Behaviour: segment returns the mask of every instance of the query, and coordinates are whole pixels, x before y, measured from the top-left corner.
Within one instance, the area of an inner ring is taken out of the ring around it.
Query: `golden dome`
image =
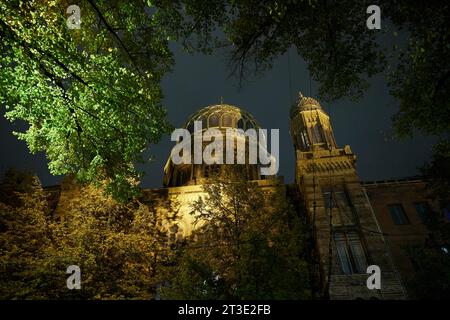
[[[192,133],[194,130],[194,121],[201,121],[203,130],[214,127],[221,128],[239,128],[245,130],[252,128],[260,128],[254,117],[246,111],[236,106],[225,104],[219,104],[208,106],[198,111],[189,117],[189,120],[185,123],[184,128],[188,129]]]
[[[232,128],[241,129],[245,131],[249,129],[259,129],[260,127],[253,116],[245,110],[235,106],[221,103],[223,104],[211,105],[201,109],[189,117],[184,126],[191,134],[191,139],[194,137],[194,121],[202,121],[202,131],[212,128],[216,128],[228,135],[226,128]],[[168,187],[201,184],[216,174],[221,172],[227,164],[213,164],[208,165],[203,163],[199,164],[192,163],[175,165],[169,157],[164,170],[163,186]],[[260,164],[248,164],[233,164],[238,168],[246,165],[246,178],[250,180],[256,180],[263,179],[266,177],[261,177],[259,169]],[[246,139],[245,135],[241,136],[237,131],[231,134],[237,139],[244,140],[246,157],[248,157],[249,144],[250,139]],[[191,140],[191,147],[195,144],[195,140]],[[206,145],[202,143],[202,149]]]

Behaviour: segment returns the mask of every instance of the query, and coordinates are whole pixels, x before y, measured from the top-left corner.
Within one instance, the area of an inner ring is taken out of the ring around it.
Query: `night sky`
[[[287,54],[278,58],[272,69],[260,77],[254,77],[239,91],[237,79],[229,76],[225,54],[217,54],[210,56],[184,53],[180,46],[173,45],[176,64],[172,73],[164,78],[162,85],[165,98],[163,102],[168,111],[168,119],[176,127],[180,127],[192,113],[206,106],[219,103],[222,96],[224,103],[238,106],[250,112],[264,129],[280,128],[280,166],[279,175],[283,175],[286,183],[293,182],[295,157],[293,147],[289,133],[289,111],[291,103],[300,90],[306,96],[316,96],[318,86],[313,82],[309,93],[309,78],[306,65],[291,47],[290,57],[292,92],[290,92]],[[357,167],[361,180],[380,180],[407,177],[419,174],[418,168],[427,160],[431,153],[432,138],[416,135],[414,139],[399,141],[394,140],[391,124],[391,117],[397,109],[394,99],[389,96],[384,76],[380,75],[371,80],[371,86],[362,99],[357,102],[341,100],[329,105],[320,101],[326,112],[331,116],[331,120],[337,142],[340,147],[348,144],[357,156]],[[37,173],[44,186],[56,184],[62,179],[49,174],[47,163],[44,153],[33,155],[29,153],[26,144],[12,135],[12,131],[25,127],[18,124],[11,124],[2,116],[0,120],[0,173],[11,167],[29,170]],[[143,187],[162,187],[163,168],[173,144],[170,140],[170,136],[165,136],[150,152],[155,158],[153,162],[140,166],[146,173],[142,183]]]

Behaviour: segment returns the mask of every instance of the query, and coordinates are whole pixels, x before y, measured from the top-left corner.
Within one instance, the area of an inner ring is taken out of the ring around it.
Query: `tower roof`
[[[315,99],[311,97],[305,97],[300,91],[298,97],[298,98],[295,104],[292,105],[290,112],[291,117],[297,113],[298,112],[319,109],[321,110],[322,108],[319,102]]]
[[[239,128],[243,129],[254,128],[260,128],[255,118],[248,112],[238,107],[221,103],[223,104],[211,105],[201,109],[189,117],[184,126],[186,128],[191,132],[193,132],[194,125],[194,121],[201,121],[203,129],[214,127],[231,128]]]

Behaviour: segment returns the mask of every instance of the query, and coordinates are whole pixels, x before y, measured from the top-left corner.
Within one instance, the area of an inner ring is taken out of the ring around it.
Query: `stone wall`
[[[426,182],[420,179],[414,178],[409,179],[371,182],[362,183],[369,198],[378,221],[392,252],[393,259],[405,284],[414,276],[414,269],[408,256],[406,249],[410,246],[424,246],[430,232],[416,211],[414,204],[419,202],[428,204],[431,210],[439,210],[438,204],[430,199],[426,187]],[[388,205],[399,204],[403,207],[408,223],[400,225],[396,225],[389,211]]]
[[[299,185],[306,205],[309,221],[314,224],[320,268],[322,273],[323,288],[331,299],[368,299],[372,298],[383,299],[405,299],[405,293],[398,274],[392,260],[391,253],[379,227],[377,221],[370,204],[361,185],[355,169],[355,157],[348,146],[342,149],[324,150],[305,152],[297,151],[297,160],[296,181]],[[337,233],[342,234],[354,233],[359,236],[365,255],[366,265],[378,265],[381,270],[381,290],[369,290],[365,284],[369,274],[353,271],[348,274],[344,273],[341,267],[334,238]],[[331,205],[331,210],[327,205],[324,196],[324,192],[345,194],[347,206],[342,207]],[[340,219],[335,219],[338,214]]]

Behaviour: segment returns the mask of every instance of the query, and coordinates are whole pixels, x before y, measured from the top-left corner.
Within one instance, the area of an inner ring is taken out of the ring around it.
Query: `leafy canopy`
[[[392,118],[396,135],[401,138],[411,136],[418,131],[424,134],[437,136],[440,140],[434,149],[434,158],[449,160],[448,153],[441,151],[450,147],[450,29],[447,24],[450,19],[450,1],[438,1],[381,0],[376,3],[381,9],[381,30],[369,30],[365,23],[370,16],[365,10],[374,2],[363,0],[289,0],[285,1],[271,0],[264,1],[250,0],[216,0],[212,1],[192,0],[154,1],[157,6],[163,8],[164,22],[178,37],[184,39],[185,47],[210,53],[217,49],[228,48],[230,55],[231,70],[242,80],[254,73],[263,72],[271,68],[275,59],[294,47],[307,64],[312,79],[318,83],[318,96],[328,102],[345,97],[356,99],[362,96],[368,87],[368,78],[383,71],[391,94],[398,101],[398,110]],[[424,173],[431,172],[426,165]]]
[[[14,0],[0,3],[0,49],[0,104],[11,121],[23,119],[29,126],[28,130],[17,135],[28,143],[31,152],[46,151],[51,172],[55,174],[75,173],[84,181],[109,181],[108,191],[124,199],[136,191],[135,183],[140,174],[133,165],[142,159],[141,152],[168,131],[164,109],[161,105],[160,79],[173,63],[168,46],[169,39],[182,41],[187,49],[212,53],[216,48],[229,48],[231,69],[243,79],[252,72],[263,72],[272,66],[274,59],[294,47],[307,63],[311,76],[319,84],[318,95],[329,102],[343,97],[358,98],[366,91],[369,77],[387,70],[390,92],[399,102],[399,110],[393,119],[397,135],[410,136],[417,129],[424,133],[439,136],[448,144],[449,126],[450,51],[449,38],[450,3],[446,1],[419,1],[413,4],[406,0],[378,0],[382,16],[382,30],[369,30],[366,26],[368,1],[342,0],[290,0],[286,1],[228,0],[210,0],[98,1],[88,0],[80,1],[81,15],[81,29],[69,29],[66,24],[69,1],[61,0],[44,1],[40,0],[23,1]],[[396,36],[400,33],[408,39],[402,46],[390,46],[390,31]]]
[[[161,297],[171,299],[311,299],[310,279],[307,261],[306,239],[308,235],[302,221],[292,206],[286,203],[285,187],[264,188],[245,180],[245,167],[240,171],[239,166],[231,170],[225,170],[209,184],[204,185],[205,196],[200,198],[192,204],[192,213],[198,227],[180,249],[180,254],[175,256],[172,268],[164,269],[169,272],[167,285],[161,288]]]
[[[80,187],[72,184],[70,188],[78,188],[71,198],[60,204],[64,208],[61,217],[51,213],[49,202],[51,193],[47,190],[43,190],[37,178],[29,175],[9,171],[0,185],[0,299],[151,299],[155,298],[157,284],[165,280],[161,276],[165,274],[163,270],[171,253],[167,245],[171,227],[176,219],[177,203],[165,201],[144,204],[136,200],[124,204],[116,201],[93,186]],[[78,265],[81,270],[81,290],[67,290],[66,281],[69,276],[66,272],[69,265]],[[164,212],[156,212],[155,208],[166,208]]]
[[[242,79],[254,72],[262,72],[271,68],[275,59],[286,52],[290,47],[294,47],[307,64],[312,79],[318,82],[318,96],[329,102],[344,97],[359,98],[368,87],[368,78],[385,70],[391,94],[398,100],[400,109],[393,120],[399,136],[411,135],[416,128],[427,134],[448,136],[450,119],[450,66],[448,57],[450,53],[450,30],[447,25],[450,18],[450,5],[448,1],[420,1],[413,3],[407,0],[383,0],[376,3],[381,9],[381,30],[367,28],[366,23],[369,16],[366,10],[373,1],[338,0],[290,0],[286,1],[226,0],[204,1],[200,0],[154,1],[162,9],[167,27],[183,40],[187,48],[211,52],[216,49],[225,47],[229,49],[231,69]]]
[[[106,180],[109,184],[107,190],[119,198],[125,199],[137,192],[136,184],[141,174],[135,167],[136,162],[143,162],[142,152],[151,144],[158,142],[162,135],[168,132],[170,127],[165,119],[166,112],[161,103],[160,81],[163,74],[171,69],[172,56],[168,49],[168,36],[160,26],[158,15],[152,15],[145,1],[82,1],[78,4],[81,10],[81,24],[79,29],[68,29],[67,19],[72,13],[65,13],[71,2],[63,0],[45,1],[41,0],[25,1],[12,0],[0,2],[0,106],[6,110],[6,116],[10,121],[23,120],[28,126],[27,131],[16,133],[18,137],[26,142],[31,152],[45,151],[51,173],[57,175],[76,173],[79,180],[89,182]]]

